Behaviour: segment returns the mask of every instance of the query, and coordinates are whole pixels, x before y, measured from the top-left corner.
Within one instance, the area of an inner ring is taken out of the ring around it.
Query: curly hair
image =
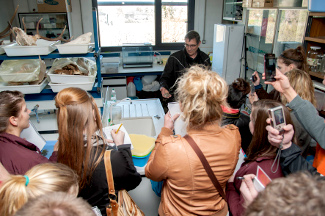
[[[221,122],[223,113],[221,105],[226,105],[226,100],[228,91],[228,87],[226,82],[216,73],[212,71],[207,70],[206,67],[199,65],[188,68],[186,73],[177,80],[176,98],[180,103],[181,109],[183,113],[182,116],[189,128],[202,129],[207,123]]]
[[[279,178],[275,179],[269,184],[267,186],[264,191],[260,192],[253,202],[247,207],[245,214],[247,216],[279,216],[277,215],[285,216],[289,216],[293,215],[298,216],[319,216],[324,215],[325,209],[325,181],[323,177],[315,176],[311,176],[309,173],[299,172],[290,175],[284,178]]]

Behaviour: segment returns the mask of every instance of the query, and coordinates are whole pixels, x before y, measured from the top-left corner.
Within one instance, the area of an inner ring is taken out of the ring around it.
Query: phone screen
[[[283,115],[284,117],[283,113],[283,109],[278,109],[274,111],[275,123],[277,125],[283,124],[284,123],[284,119]]]
[[[275,55],[273,54],[265,54],[264,58],[265,60],[265,80],[268,81],[275,81],[276,79],[274,78],[276,74],[275,69],[276,71],[276,62]]]

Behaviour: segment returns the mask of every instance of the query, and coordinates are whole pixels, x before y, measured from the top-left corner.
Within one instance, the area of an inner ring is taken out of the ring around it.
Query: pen
[[[116,135],[120,129],[122,125],[122,122],[116,132]]]
[[[245,179],[243,178],[245,177],[236,177],[236,179],[241,180]]]

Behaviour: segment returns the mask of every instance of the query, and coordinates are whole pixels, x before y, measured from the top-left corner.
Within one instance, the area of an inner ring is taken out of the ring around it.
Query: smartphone
[[[286,124],[286,122],[283,107],[281,106],[277,106],[279,107],[270,108],[269,110],[269,114],[272,119],[272,126],[276,129],[280,131],[283,131],[283,128]]]
[[[253,74],[251,78],[252,82],[254,83],[257,79],[255,75]]]
[[[277,80],[274,78],[276,74],[276,59],[274,54],[265,54],[264,57],[264,65],[265,81],[273,82]]]

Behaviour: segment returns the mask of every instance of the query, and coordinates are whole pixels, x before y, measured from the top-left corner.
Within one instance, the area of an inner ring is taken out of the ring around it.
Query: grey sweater
[[[304,100],[298,95],[287,105],[292,109],[292,112],[295,116],[297,119],[305,129],[318,143],[324,150],[325,148],[325,125],[324,118],[318,115],[318,112],[314,106],[308,101]]]

